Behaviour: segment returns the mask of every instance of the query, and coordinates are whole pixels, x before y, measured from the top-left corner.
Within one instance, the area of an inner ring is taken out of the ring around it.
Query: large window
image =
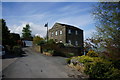
[[[78,46],[78,41],[75,41],[75,45]]]
[[[68,33],[71,34],[71,30],[69,28]]]
[[[62,34],[62,30],[60,30],[60,34]]]
[[[51,35],[52,37],[54,34],[54,32],[52,32]]]
[[[68,40],[68,43],[71,44],[71,40]]]
[[[60,40],[60,44],[61,43],[64,41]]]
[[[77,29],[75,32],[76,36],[78,33]]]
[[[57,32],[56,30],[55,35],[58,35],[58,31]]]

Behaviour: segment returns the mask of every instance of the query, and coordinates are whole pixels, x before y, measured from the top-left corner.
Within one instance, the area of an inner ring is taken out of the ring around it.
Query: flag
[[[46,23],[44,27],[48,27],[48,23]]]

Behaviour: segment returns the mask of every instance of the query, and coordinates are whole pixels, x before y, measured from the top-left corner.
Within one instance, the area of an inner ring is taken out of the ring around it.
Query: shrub
[[[52,56],[54,54],[54,50],[48,50],[48,54],[49,52]]]
[[[112,69],[106,73],[105,72],[105,77],[110,78],[112,80],[119,80],[120,78],[120,70],[117,69],[113,67],[114,68],[110,68]]]
[[[88,50],[87,56],[94,57],[98,57],[98,55],[95,51],[91,50],[89,52]]]
[[[40,46],[45,44],[45,40],[42,40],[40,41],[36,44],[40,45]]]
[[[66,57],[66,55],[60,51],[56,50],[54,50],[53,56],[59,56]]]
[[[75,56],[74,53],[66,53],[66,55],[65,53],[66,57],[71,57]]]
[[[86,63],[85,66],[85,71],[84,72],[90,76],[92,78],[109,78],[110,75],[105,74],[108,73],[110,70],[111,72],[111,70],[113,67],[112,63],[109,61],[102,59],[100,61],[100,58],[96,58],[95,57],[94,62],[90,63]]]
[[[63,43],[57,43],[57,44],[60,48],[63,47],[61,48],[65,47]]]
[[[43,38],[39,36],[35,36],[33,39],[33,44],[37,44],[38,45],[41,41],[45,40]]]
[[[112,61],[114,67],[120,70],[120,60],[114,60],[116,61]]]
[[[67,58],[66,61],[69,65],[71,63],[71,59],[73,58]]]
[[[118,80],[120,77],[120,70],[115,68],[119,66],[118,65],[115,67],[114,68],[115,64],[112,63],[112,62],[105,59],[98,57],[94,57],[86,56],[82,55],[84,56],[73,57],[66,59],[67,63],[71,64],[72,62],[73,66],[79,65],[78,66],[82,67],[80,65],[82,62],[83,64],[84,69],[85,67],[84,72],[85,73],[91,77],[89,78],[109,78],[113,80],[116,79],[114,80]],[[115,61],[117,62],[113,62],[117,64],[118,61]]]
[[[55,44],[55,41],[52,39],[51,39],[47,41],[46,44]]]
[[[20,46],[13,46],[13,51],[12,49],[13,54],[17,56],[22,55],[22,50]]]
[[[84,55],[79,57],[79,62],[84,63],[89,62],[93,62],[95,60],[91,57],[87,56]]]

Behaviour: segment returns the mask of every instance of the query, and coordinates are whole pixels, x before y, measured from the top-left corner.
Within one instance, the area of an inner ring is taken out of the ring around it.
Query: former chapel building
[[[55,42],[60,43],[67,43],[77,47],[83,47],[83,30],[80,29],[74,26],[68,25],[67,24],[55,23],[53,27],[51,29],[50,28],[48,32],[49,36],[48,34],[49,39],[53,39]]]

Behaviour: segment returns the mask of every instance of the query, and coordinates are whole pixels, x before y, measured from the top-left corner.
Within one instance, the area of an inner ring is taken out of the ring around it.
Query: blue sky
[[[39,35],[43,37],[46,33],[46,27],[45,29],[44,24],[48,22],[49,26],[50,29],[56,22],[63,23],[76,26],[77,27],[84,30],[84,38],[90,37],[93,31],[94,33],[95,29],[95,24],[94,26],[95,20],[94,22],[92,15],[91,17],[91,13],[92,5],[96,5],[96,2],[3,2],[2,5],[2,17],[6,20],[7,24],[12,33],[13,32],[21,34],[22,30],[22,29],[26,24],[30,24],[33,36],[34,35]]]

